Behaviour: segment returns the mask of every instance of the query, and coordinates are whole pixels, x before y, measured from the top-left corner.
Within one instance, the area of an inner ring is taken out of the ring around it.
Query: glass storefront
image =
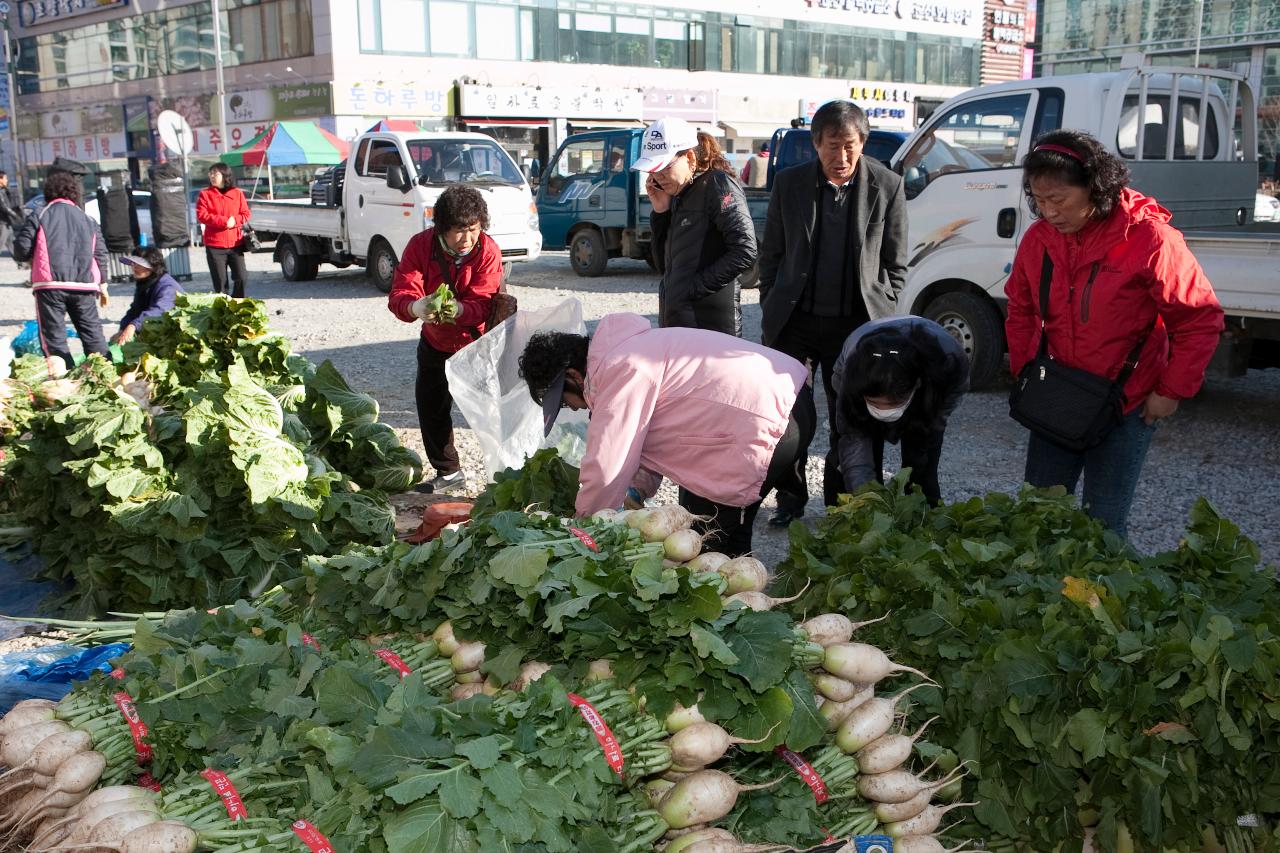
[[[209,4],[199,3],[150,13],[120,18],[19,39],[16,60],[16,86],[22,95],[214,69],[213,22]],[[310,0],[224,0],[222,12],[223,60],[228,66],[307,56],[314,51]]]
[[[755,17],[749,20],[729,14],[595,2],[587,10],[569,0],[536,5],[498,0],[359,0],[360,42],[362,52],[689,69],[807,77],[882,80],[961,86],[976,85],[979,79],[980,43],[972,39]]]

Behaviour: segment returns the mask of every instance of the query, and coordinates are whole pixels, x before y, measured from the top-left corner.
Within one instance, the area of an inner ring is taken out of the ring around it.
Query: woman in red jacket
[[[502,283],[502,258],[497,244],[485,232],[490,224],[486,203],[478,189],[454,184],[444,190],[433,207],[434,227],[411,237],[398,264],[388,302],[389,308],[402,322],[423,322],[417,353],[416,404],[426,455],[438,475],[420,490],[442,492],[453,490],[466,485],[453,440],[452,401],[445,372],[445,360],[484,334],[492,302]],[[447,285],[457,305],[443,312],[432,311],[431,296],[443,284]]]
[[[1024,162],[1024,188],[1032,213],[1039,218],[1022,238],[1006,288],[1008,311],[1006,330],[1011,370],[1015,376],[1037,354],[1041,333],[1040,278],[1046,267],[1051,275],[1047,327],[1049,355],[1060,363],[1115,380],[1141,340],[1137,363],[1124,385],[1124,419],[1097,446],[1082,452],[1070,451],[1033,432],[1030,437],[1024,479],[1036,487],[1060,485],[1073,492],[1083,472],[1085,510],[1123,537],[1127,532],[1127,519],[1137,482],[1157,422],[1175,413],[1180,401],[1197,393],[1224,326],[1224,316],[1212,287],[1178,231],[1169,224],[1170,213],[1155,201],[1128,187],[1129,173],[1125,164],[1087,133],[1063,130],[1042,136]]]
[[[210,186],[199,193],[196,208],[196,219],[202,226],[207,259],[215,294],[226,292],[227,270],[229,265],[233,287],[231,295],[236,298],[244,298],[247,276],[244,254],[239,247],[243,226],[249,222],[250,212],[243,192],[233,185],[230,167],[218,162],[209,168],[208,175]]]

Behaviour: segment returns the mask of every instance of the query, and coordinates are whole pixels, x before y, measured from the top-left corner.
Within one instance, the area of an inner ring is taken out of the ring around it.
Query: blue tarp
[[[70,691],[73,682],[88,678],[95,670],[109,672],[112,668],[111,661],[125,654],[131,646],[126,643],[115,643],[86,649],[66,644],[62,644],[15,652],[0,657],[0,715],[6,712],[17,702],[31,698],[60,699]]]

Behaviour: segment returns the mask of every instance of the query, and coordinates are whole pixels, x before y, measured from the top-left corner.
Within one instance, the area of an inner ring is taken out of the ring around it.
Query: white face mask
[[[895,422],[901,419],[910,405],[914,394],[914,389],[911,395],[900,406],[884,409],[873,406],[868,402],[866,404],[869,414],[878,421],[889,423]]]

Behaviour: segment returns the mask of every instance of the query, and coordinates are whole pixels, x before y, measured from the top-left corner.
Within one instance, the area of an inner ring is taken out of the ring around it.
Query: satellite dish
[[[191,152],[194,141],[194,134],[188,122],[178,112],[171,110],[163,110],[157,117],[156,122],[158,134],[166,148],[175,153],[185,156]]]

